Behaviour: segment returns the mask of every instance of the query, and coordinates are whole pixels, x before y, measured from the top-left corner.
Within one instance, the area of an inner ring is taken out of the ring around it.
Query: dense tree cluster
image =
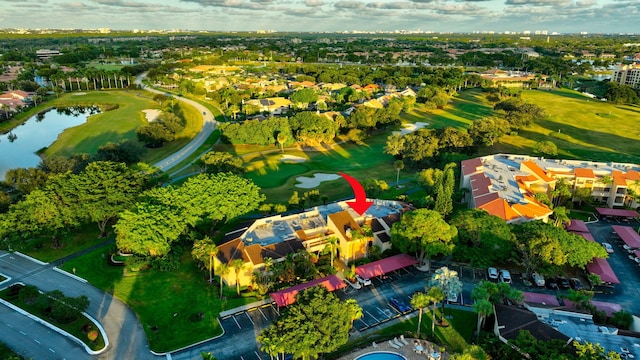
[[[404,135],[391,135],[387,140],[385,152],[398,158],[407,160],[413,165],[437,165],[442,155],[454,153],[465,153],[471,151],[472,139],[466,131],[448,127],[444,129],[423,129]]]
[[[179,187],[170,186],[152,189],[144,193],[141,200],[132,209],[122,212],[115,227],[116,235],[116,243],[119,249],[142,256],[161,257],[169,253],[173,244],[190,230],[199,226],[211,228],[221,221],[225,221],[247,213],[257,208],[264,198],[259,192],[259,188],[249,180],[227,173],[217,174],[201,174],[190,178]]]
[[[241,123],[222,123],[218,125],[221,132],[222,139],[227,142],[236,144],[275,145],[278,141],[278,136],[284,137],[284,144],[289,144],[293,142],[293,136],[288,119],[284,118],[270,118],[262,121],[258,120],[248,120]]]
[[[185,124],[183,119],[172,113],[166,112],[162,112],[158,117],[148,124],[142,125],[136,129],[137,139],[150,147],[161,147],[164,143],[173,141],[178,133],[184,129]]]

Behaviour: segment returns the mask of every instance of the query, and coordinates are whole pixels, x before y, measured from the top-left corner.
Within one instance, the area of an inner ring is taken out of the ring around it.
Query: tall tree
[[[426,294],[429,301],[433,303],[433,308],[431,309],[432,317],[432,328],[431,335],[433,336],[434,334],[436,318],[435,319],[436,307],[437,303],[444,302],[445,298],[446,298],[445,294],[441,288],[436,286],[432,286],[434,287],[429,287]]]
[[[456,271],[451,270],[447,267],[441,267],[435,271],[431,278],[429,282],[429,287],[435,287],[440,288],[447,298],[448,297],[453,294],[457,295],[461,293],[462,289],[462,283],[459,279],[458,274]],[[445,301],[442,301],[442,316],[444,316],[445,306]]]
[[[224,298],[223,297],[223,278],[228,274],[231,269],[229,265],[225,263],[221,263],[216,269],[217,274],[218,272],[220,291],[220,299]]]
[[[420,335],[421,326],[423,311],[425,307],[429,306],[431,300],[429,296],[425,293],[421,292],[415,292],[411,300],[411,307],[419,309],[419,316],[417,330],[417,336],[419,339]]]
[[[329,293],[323,286],[316,286],[304,290],[297,294],[295,303],[284,309],[278,320],[262,331],[258,337],[258,341],[262,344],[272,344],[274,349],[285,349],[295,357],[305,360],[316,358],[321,354],[334,351],[347,342],[352,321],[361,310],[357,304],[351,306],[340,300],[333,293]],[[273,344],[273,339],[279,339],[278,343]]]
[[[233,259],[230,264],[232,268],[233,268],[235,273],[236,291],[238,295],[240,294],[240,290],[239,281],[240,273],[245,266],[245,263],[243,259]]]
[[[404,167],[404,162],[401,160],[396,160],[394,163],[394,169],[395,169],[397,173],[396,186],[400,185],[399,184],[399,176],[400,172]]]
[[[391,239],[393,246],[406,253],[413,252],[421,263],[429,265],[431,257],[440,254],[446,255],[451,254],[454,248],[453,240],[457,234],[457,228],[446,223],[440,214],[433,210],[419,209],[404,214],[400,221],[393,224],[391,231]]]
[[[210,285],[213,281],[214,272],[214,257],[218,254],[219,250],[215,243],[208,237],[204,237],[203,239],[195,241],[191,252],[194,259],[206,264],[209,272],[209,281]]]

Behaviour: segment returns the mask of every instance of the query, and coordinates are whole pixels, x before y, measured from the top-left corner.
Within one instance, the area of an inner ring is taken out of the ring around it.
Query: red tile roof
[[[466,176],[474,173],[480,170],[481,167],[483,166],[482,161],[480,158],[475,158],[471,159],[465,160],[461,162],[462,173]]]
[[[518,218],[521,216],[515,211],[514,211],[506,200],[498,198],[492,201],[486,203],[481,206],[476,206],[488,212],[489,214],[497,216],[501,218],[506,221],[510,221]]]
[[[594,179],[595,177],[595,175],[592,169],[586,168],[575,168],[575,176],[581,178],[589,178]]]
[[[625,186],[627,185],[626,182],[624,175],[621,171],[615,170],[613,170],[612,173],[613,183],[617,186]]]
[[[530,160],[526,160],[521,163],[521,168],[524,166],[534,173],[539,179],[546,182],[550,182],[554,181],[554,179],[550,177],[545,173],[543,169],[538,166],[534,161]]]

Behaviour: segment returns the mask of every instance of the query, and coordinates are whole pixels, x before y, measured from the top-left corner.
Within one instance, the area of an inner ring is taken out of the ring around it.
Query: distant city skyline
[[[32,29],[43,28],[67,28],[128,30],[171,29],[223,31],[250,31],[265,30],[288,31],[390,31],[397,30],[447,32],[495,31],[502,32],[546,31],[550,33],[639,33],[640,1],[634,0],[390,0],[383,1],[369,0],[163,0],[157,2],[150,0],[0,0],[0,27]]]

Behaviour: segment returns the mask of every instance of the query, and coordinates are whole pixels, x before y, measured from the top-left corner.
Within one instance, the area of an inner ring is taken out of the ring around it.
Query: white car
[[[365,279],[364,279],[358,275],[356,275],[356,278],[358,282],[364,286],[368,286],[372,284],[371,280],[367,278]]]
[[[498,280],[498,271],[497,269],[493,267],[489,267],[487,270],[487,272],[489,280]]]
[[[535,286],[544,287],[545,285],[545,281],[544,277],[540,274],[536,272],[535,272],[531,274],[531,277],[534,282],[537,285]]]
[[[499,276],[498,276],[500,281],[503,282],[511,284],[512,282],[511,276],[509,271],[504,269],[499,271]]]
[[[605,249],[607,253],[614,253],[614,249],[612,245],[609,243],[605,243],[607,242],[603,243],[602,244],[602,245]]]

